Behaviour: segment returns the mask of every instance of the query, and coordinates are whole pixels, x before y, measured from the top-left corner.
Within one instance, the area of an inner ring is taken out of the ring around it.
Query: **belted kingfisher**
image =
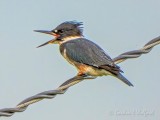
[[[37,32],[53,35],[55,38],[37,47],[40,47],[49,44],[59,44],[60,50],[60,52],[65,59],[71,64],[77,68],[78,72],[77,76],[86,76],[84,75],[97,77],[99,76],[110,75],[115,77],[119,79],[129,86],[133,86],[133,84],[126,79],[121,73],[123,72],[120,68],[120,67],[115,64],[111,58],[103,49],[93,42],[83,37],[83,30],[81,26],[84,24],[81,22],[71,21],[67,21],[63,23],[62,23],[59,25],[54,29],[50,31],[40,30],[34,30]]]

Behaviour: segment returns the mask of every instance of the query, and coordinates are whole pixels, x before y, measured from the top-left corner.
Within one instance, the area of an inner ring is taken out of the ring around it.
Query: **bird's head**
[[[54,29],[50,31],[40,30],[35,30],[35,32],[45,33],[46,34],[53,35],[55,38],[39,46],[37,47],[39,47],[49,44],[57,44],[61,42],[67,40],[64,38],[75,37],[79,37],[83,36],[81,24],[82,25],[84,24],[81,22],[72,21],[68,21],[63,23],[62,23],[59,25]]]

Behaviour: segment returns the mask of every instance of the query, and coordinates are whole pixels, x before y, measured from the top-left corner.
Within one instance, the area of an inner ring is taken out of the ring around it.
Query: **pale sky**
[[[124,52],[141,48],[146,43],[150,40],[160,35],[160,0],[123,0],[119,1],[113,0],[83,0],[79,1],[71,0],[62,1],[58,0],[46,0],[42,1],[24,0],[0,0],[0,67],[0,96],[0,108],[13,107],[15,106],[24,99],[40,92],[57,88],[62,83],[66,80],[76,75],[77,71],[60,55],[58,45],[50,45],[37,49],[37,46],[53,38],[52,37],[34,32],[32,31],[37,29],[50,30],[65,21],[72,20],[76,20],[84,23],[84,36],[98,44],[100,46],[113,58]],[[100,77],[94,80],[85,81],[76,85],[71,88],[64,94],[50,100],[43,100],[43,101],[30,106],[25,112],[16,114],[9,118],[2,117],[3,120],[72,120],[160,120],[160,93],[159,95],[160,87],[159,69],[160,67],[160,45],[154,48],[149,54],[144,55],[139,58],[125,61],[119,65],[124,72],[124,76],[130,80],[134,85],[136,87],[128,87],[116,78],[108,76]]]

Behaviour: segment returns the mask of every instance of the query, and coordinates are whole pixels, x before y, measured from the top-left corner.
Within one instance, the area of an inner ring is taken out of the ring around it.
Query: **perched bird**
[[[67,21],[59,25],[54,29],[50,31],[40,30],[34,30],[37,32],[53,35],[55,38],[37,47],[40,47],[49,44],[59,44],[60,50],[60,52],[65,59],[71,64],[77,68],[78,72],[77,76],[95,76],[95,77],[99,76],[110,75],[115,77],[122,81],[129,86],[133,86],[133,84],[126,79],[121,73],[123,72],[120,68],[120,67],[115,64],[111,58],[103,49],[93,42],[83,37],[83,30],[81,26],[83,25],[82,22],[71,21]]]

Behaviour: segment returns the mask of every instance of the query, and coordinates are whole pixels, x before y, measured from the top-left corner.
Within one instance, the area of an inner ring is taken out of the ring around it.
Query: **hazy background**
[[[0,0],[0,108],[9,107],[13,107],[25,98],[46,90],[55,89],[66,80],[74,76],[77,72],[74,67],[67,63],[61,55],[60,56],[58,45],[50,45],[37,49],[37,46],[53,38],[46,35],[33,32],[33,31],[38,29],[51,30],[59,24],[65,21],[71,20],[75,20],[84,22],[84,33],[85,37],[97,43],[113,58],[122,53],[127,51],[141,48],[146,43],[150,40],[160,35],[160,0],[78,0],[80,1],[72,0],[43,0],[38,1],[28,0]],[[115,78],[107,76],[108,77],[101,77],[91,81],[85,81],[69,89],[64,95],[60,95],[52,100],[43,100],[43,101],[30,106],[25,112],[16,114],[9,118],[0,118],[4,120],[77,120],[160,120],[160,86],[160,76],[159,78],[160,70],[160,45],[154,48],[149,54],[144,55],[137,59],[128,60],[120,64],[126,77],[136,86],[132,88],[125,85]]]

